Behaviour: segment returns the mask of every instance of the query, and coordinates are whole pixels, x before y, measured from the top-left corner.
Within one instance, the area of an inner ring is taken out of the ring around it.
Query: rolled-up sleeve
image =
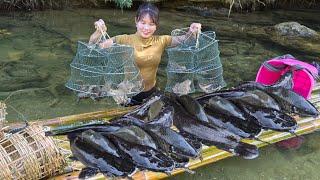
[[[114,37],[115,39],[115,43],[120,44],[128,44],[129,43],[129,39],[130,39],[128,35],[126,34],[122,34],[124,35],[118,35]]]

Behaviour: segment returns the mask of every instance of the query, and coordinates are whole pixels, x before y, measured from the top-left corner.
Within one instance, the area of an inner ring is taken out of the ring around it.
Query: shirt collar
[[[142,38],[138,33],[137,31],[135,34],[137,38],[141,43],[143,47],[148,47],[152,45],[154,41],[154,36],[152,36],[148,38]]]

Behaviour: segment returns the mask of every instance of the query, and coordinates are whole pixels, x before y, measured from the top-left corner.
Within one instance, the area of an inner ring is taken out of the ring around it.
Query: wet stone
[[[278,24],[274,26],[276,30],[280,35],[287,36],[308,37],[314,37],[318,35],[318,34],[316,31],[309,28],[296,22],[284,22],[279,24]]]

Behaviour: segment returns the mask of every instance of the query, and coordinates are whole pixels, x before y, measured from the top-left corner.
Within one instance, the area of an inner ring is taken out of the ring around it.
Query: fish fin
[[[203,121],[205,122],[209,122],[208,118],[203,108],[199,102],[196,99],[189,95],[183,95],[178,98],[178,101],[190,115],[195,116],[197,120]]]
[[[98,173],[98,169],[89,167],[86,167],[82,169],[78,177],[80,179],[86,179],[94,176]]]
[[[173,125],[173,121],[174,109],[172,106],[167,106],[169,107],[164,108],[160,114],[156,117],[155,117],[153,121],[148,122],[147,124],[154,125],[158,125],[166,127],[170,127],[169,128]]]
[[[292,90],[292,89],[294,85],[293,78],[293,74],[294,70],[300,70],[298,69],[293,69],[293,67],[292,67],[286,71],[283,75],[281,75],[279,80],[269,87],[276,88],[277,88],[281,87],[285,89]]]
[[[254,145],[249,144],[247,143],[239,142],[238,146],[234,149],[235,154],[236,154],[244,158],[245,159],[253,159],[259,156],[259,152],[257,147]]]

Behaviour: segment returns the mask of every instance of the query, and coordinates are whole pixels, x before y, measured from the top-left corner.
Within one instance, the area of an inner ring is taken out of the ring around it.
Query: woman
[[[201,28],[201,23],[192,23],[187,34],[183,36],[174,36],[174,37],[167,35],[156,36],[154,34],[159,24],[159,11],[157,7],[150,3],[144,3],[139,6],[135,19],[137,31],[135,34],[127,35],[119,35],[104,41],[99,44],[101,48],[108,48],[114,43],[130,45],[134,48],[134,54],[135,62],[140,71],[140,74],[143,80],[144,91],[131,98],[129,105],[135,105],[140,104],[154,92],[156,91],[155,85],[156,83],[156,75],[158,67],[160,63],[161,57],[166,47],[171,46],[175,46],[184,40],[190,37],[190,36],[195,37],[197,33]],[[89,43],[96,43],[101,40],[102,35],[107,29],[103,21],[104,20],[100,20],[95,23],[96,31],[92,34],[90,38]]]

